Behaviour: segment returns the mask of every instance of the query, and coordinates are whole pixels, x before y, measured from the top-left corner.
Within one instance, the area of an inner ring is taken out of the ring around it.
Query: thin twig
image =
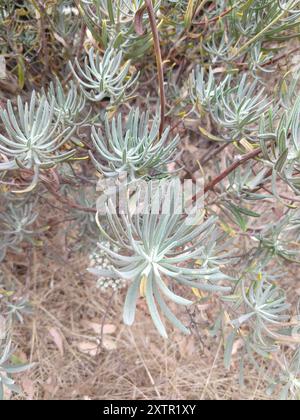
[[[294,197],[292,197],[281,193],[280,192],[279,197],[285,200],[287,200],[293,202],[298,202],[298,203],[300,202],[300,198]],[[262,186],[262,190],[263,189],[270,194],[273,195],[272,191],[265,186]]]
[[[91,208],[78,205],[72,201],[67,199],[68,198],[63,197],[49,184],[45,183],[44,185],[45,185],[50,193],[60,202],[70,208],[85,212],[90,213],[95,213],[97,212],[96,209]]]
[[[233,162],[230,166],[214,179],[207,185],[205,187],[204,192],[206,193],[211,190],[224,179],[232,172],[240,166],[250,160],[256,157],[262,152],[261,148],[258,148],[240,157]]]
[[[47,16],[47,12],[45,7],[41,2],[40,0],[37,1],[40,14],[40,22],[41,42],[41,48],[40,53],[41,51],[43,52],[44,62],[44,70],[42,76],[42,77],[43,83],[49,72],[49,54],[47,38],[46,32],[45,21],[45,16]]]
[[[148,12],[150,24],[153,36],[154,46],[157,64],[158,77],[160,96],[161,116],[160,127],[159,131],[160,137],[162,134],[164,129],[165,117],[166,100],[165,96],[164,81],[163,64],[160,45],[158,31],[156,23],[155,14],[152,2],[152,0],[145,0],[145,4]]]
[[[151,384],[159,400],[160,398],[161,400],[161,396],[154,379],[150,371],[142,354],[139,348],[138,347],[131,329],[129,329],[130,334],[136,350],[138,355],[140,359],[149,378]]]
[[[105,322],[107,318],[109,310],[111,309],[113,299],[115,295],[116,291],[114,289],[109,299],[102,319],[101,324],[100,340],[99,345],[98,347],[101,348],[103,343],[104,331]]]
[[[205,395],[209,385],[213,372],[214,369],[216,368],[218,359],[222,348],[222,341],[221,339],[216,353],[216,354],[207,379],[206,383],[204,387],[201,395],[200,400],[204,400]]]
[[[224,17],[230,13],[231,13],[234,8],[234,6],[227,9],[219,15],[215,17],[210,19],[211,20],[205,19],[199,22],[193,22],[193,25],[198,25],[205,26],[208,24],[217,22]]]
[[[240,166],[246,162],[256,157],[262,152],[261,148],[258,148],[242,156],[237,159],[227,168],[219,175],[215,178],[208,184],[204,187],[204,192],[201,191],[196,194],[192,197],[191,202],[195,202],[196,201],[203,196],[203,192],[205,194],[210,191],[213,191],[215,186],[221,182],[224,179],[232,172]]]
[[[228,147],[230,143],[224,143],[224,144],[218,147],[213,147],[213,149],[209,149],[207,153],[201,158],[200,162],[202,166],[206,165],[212,158],[214,158],[226,148]]]

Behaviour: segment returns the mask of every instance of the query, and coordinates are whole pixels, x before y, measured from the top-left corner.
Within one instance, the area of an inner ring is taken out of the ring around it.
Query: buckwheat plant
[[[149,316],[161,336],[170,340],[179,332],[194,334],[212,349],[209,339],[217,341],[224,358],[224,368],[235,370],[239,375],[241,390],[246,387],[248,366],[256,368],[261,382],[272,398],[299,399],[299,326],[298,287],[300,223],[300,100],[299,51],[300,0],[158,0],[53,0],[49,2],[26,0],[19,2],[8,0],[0,5],[0,266],[4,274],[1,278],[0,311],[6,322],[5,341],[1,342],[0,384],[16,389],[10,375],[16,368],[10,355],[10,338],[16,321],[27,323],[28,301],[23,291],[28,288],[28,274],[21,269],[33,254],[41,267],[47,266],[46,255],[65,261],[87,260],[88,269],[95,277],[94,287],[114,304],[114,295],[118,292],[118,302],[123,301],[123,320],[131,326],[142,301],[147,305]],[[11,270],[18,283],[12,287],[5,274]],[[64,299],[69,299],[67,286]],[[205,335],[202,330],[205,315]]]
[[[106,49],[110,44],[114,48],[121,50],[128,59],[137,60],[145,55],[151,47],[152,43],[152,34],[149,28],[149,22],[147,13],[145,7],[144,0],[129,1],[127,0],[81,0],[81,4],[85,21],[94,38]],[[155,10],[158,11],[160,1],[156,0],[153,3]],[[137,15],[139,18],[137,22]]]
[[[5,162],[0,163],[0,171],[13,170],[18,168],[33,171],[33,176],[31,184],[27,190],[35,188],[37,184],[41,169],[51,168],[59,162],[69,159],[74,153],[74,151],[59,152],[59,149],[65,144],[72,132],[71,126],[64,129],[59,129],[60,117],[55,117],[54,110],[55,98],[52,98],[50,105],[46,98],[42,97],[38,103],[35,91],[33,91],[30,101],[24,104],[20,96],[17,99],[17,110],[14,110],[12,103],[8,101],[6,109],[0,111],[0,116],[7,135],[0,134],[0,151],[6,158]]]
[[[2,261],[6,254],[7,250],[13,250],[17,252],[21,252],[19,247],[24,241],[33,244],[36,233],[33,226],[38,217],[38,213],[34,212],[33,205],[30,204],[19,207],[8,205],[0,216],[0,226],[1,248],[0,261]]]
[[[7,399],[12,393],[22,394],[21,390],[14,380],[13,375],[24,372],[34,366],[33,365],[20,363],[15,354],[15,350],[12,344],[11,335],[14,326],[15,320],[23,322],[28,308],[26,299],[24,298],[19,299],[14,296],[14,291],[4,288],[5,274],[0,272],[0,351],[0,400]]]
[[[138,75],[132,76],[129,75],[130,62],[128,60],[123,66],[122,61],[122,53],[120,50],[119,52],[112,48],[108,48],[101,58],[99,52],[95,52],[93,47],[89,51],[84,63],[84,68],[83,70],[76,59],[74,67],[71,63],[71,68],[74,75],[79,82],[84,95],[91,101],[95,102],[99,102],[104,99],[109,99],[112,104],[114,104],[127,99],[129,95],[133,93],[133,85],[137,82]],[[127,91],[131,89],[130,93]]]
[[[127,173],[130,180],[143,176],[150,175],[154,176],[162,173],[166,171],[166,164],[170,163],[174,157],[179,140],[178,136],[169,142],[169,138],[170,128],[166,128],[160,139],[159,136],[159,117],[156,116],[149,127],[149,113],[143,113],[137,108],[130,111],[125,127],[123,127],[122,113],[112,120],[111,125],[107,114],[105,118],[105,136],[92,127],[92,137],[96,150],[96,154],[90,153],[91,158],[94,163],[96,168],[107,177],[116,177],[123,173]],[[103,161],[107,163],[104,165],[97,160],[98,156]]]
[[[111,270],[98,270],[95,274],[122,278],[131,282],[125,302],[123,318],[125,323],[131,325],[134,320],[136,303],[139,291],[144,293],[153,322],[162,336],[167,337],[167,333],[159,315],[155,300],[166,317],[178,328],[187,333],[188,329],[178,320],[165,303],[164,297],[180,305],[189,305],[193,302],[174,293],[175,284],[182,285],[211,292],[225,292],[231,289],[218,283],[229,278],[220,271],[221,260],[211,267],[209,263],[209,258],[205,257],[205,240],[213,233],[215,219],[210,218],[204,222],[202,212],[194,216],[183,219],[177,207],[177,200],[180,193],[177,182],[172,182],[167,187],[163,185],[157,189],[151,202],[150,207],[145,209],[142,215],[124,216],[121,221],[116,215],[108,216],[112,231],[115,236],[107,238],[113,243],[121,245],[121,250],[117,253],[100,243],[100,248],[106,251],[111,260],[112,266]],[[169,197],[169,209],[165,208],[166,204],[161,197],[165,195]],[[195,267],[197,260],[203,260],[208,261],[201,267]],[[102,232],[106,237],[105,231],[100,226]]]
[[[86,120],[88,116],[84,118],[83,116],[85,112],[86,108],[86,103],[85,98],[82,92],[78,92],[77,87],[73,81],[70,82],[65,91],[59,79],[56,79],[55,83],[51,82],[48,92],[44,94],[47,96],[49,104],[54,100],[54,110],[56,115],[60,120],[61,124],[68,127],[77,124],[83,124]]]
[[[207,85],[204,80],[203,71],[198,68],[196,74],[192,74],[192,92],[195,92],[193,97],[196,105],[199,104],[200,108],[206,108],[211,115],[212,119],[220,129],[221,134],[224,130],[224,140],[231,141],[236,140],[237,137],[243,136],[251,140],[253,130],[257,127],[256,123],[270,106],[270,102],[267,99],[264,86],[259,86],[256,80],[251,82],[247,80],[247,76],[243,75],[241,79],[233,80],[229,75],[219,84],[217,85],[211,72],[210,72]]]

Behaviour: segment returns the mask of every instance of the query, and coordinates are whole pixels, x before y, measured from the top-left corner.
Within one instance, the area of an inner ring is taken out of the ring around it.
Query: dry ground
[[[231,371],[227,372],[223,370],[222,350],[214,340],[209,338],[206,327],[210,310],[209,306],[202,309],[197,316],[201,338],[197,334],[187,337],[171,331],[170,340],[165,341],[159,337],[148,315],[143,300],[139,304],[137,321],[133,328],[124,327],[121,319],[124,296],[124,291],[112,296],[95,289],[95,280],[86,273],[88,258],[63,255],[50,245],[46,254],[41,255],[41,250],[18,257],[20,261],[10,258],[10,262],[3,265],[3,270],[7,281],[16,286],[21,293],[26,292],[32,302],[33,314],[25,319],[25,323],[17,327],[14,339],[18,346],[17,356],[23,361],[37,362],[36,367],[19,378],[24,390],[23,398],[30,399],[216,399],[263,399],[265,387],[256,371],[249,368],[247,372],[247,387],[240,389],[238,381],[238,368],[234,364]]]

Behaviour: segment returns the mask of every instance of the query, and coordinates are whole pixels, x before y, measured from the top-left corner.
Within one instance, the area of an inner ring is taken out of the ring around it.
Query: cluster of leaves
[[[11,336],[12,334],[14,323],[17,322],[23,323],[25,316],[30,313],[30,307],[26,298],[15,297],[15,291],[4,289],[5,274],[0,271],[0,400],[4,399],[5,395],[12,392],[21,393],[21,389],[17,385],[13,377],[16,374],[24,372],[34,366],[27,363],[22,363],[15,354],[15,350],[12,344]]]
[[[299,398],[299,337],[291,320],[296,311],[287,301],[283,278],[285,264],[299,264],[300,217],[298,208],[300,188],[300,110],[298,69],[283,67],[300,48],[293,45],[299,35],[300,0],[181,0],[135,0],[55,0],[44,2],[38,0],[8,1],[0,5],[0,54],[5,63],[5,75],[0,80],[0,86],[5,94],[0,96],[0,237],[0,261],[23,249],[24,242],[34,247],[42,232],[37,227],[41,202],[61,215],[48,226],[49,232],[59,225],[73,251],[92,250],[99,240],[99,258],[93,253],[91,272],[97,276],[100,287],[107,285],[127,285],[123,314],[125,324],[133,324],[138,298],[145,297],[153,322],[162,336],[167,337],[163,316],[184,333],[192,330],[175,316],[172,304],[195,305],[213,294],[219,303],[220,313],[212,332],[224,341],[225,366],[230,367],[234,344],[241,341],[241,365],[246,357],[256,366],[273,354],[280,372],[271,382],[270,389],[281,385],[281,398]],[[205,155],[199,163],[205,182],[203,207],[189,212],[182,203],[197,202],[199,191],[186,197],[181,195],[184,168],[181,161],[184,137],[196,145],[207,144]],[[110,196],[117,192],[125,200],[122,210]],[[102,195],[96,207],[96,184]],[[6,347],[2,364],[8,369],[6,362],[9,352]],[[159,82],[159,102],[156,87],[157,74]],[[286,346],[294,353],[285,355]],[[125,184],[121,178],[125,172],[127,176]],[[276,65],[282,63],[283,73]]]
[[[170,182],[163,182],[157,186],[156,191],[152,191],[152,199],[144,212],[131,215],[129,210],[120,221],[111,203],[107,203],[110,227],[115,236],[107,238],[120,247],[118,253],[111,250],[100,244],[101,248],[107,252],[112,264],[111,271],[100,269],[93,270],[94,274],[116,277],[132,281],[127,293],[124,308],[124,322],[130,326],[134,321],[136,304],[139,290],[144,290],[145,296],[153,322],[162,336],[168,337],[159,315],[155,300],[166,317],[177,327],[185,333],[190,331],[178,320],[166,305],[163,296],[178,304],[189,305],[193,302],[183,298],[172,291],[177,284],[211,292],[225,292],[231,289],[218,284],[222,280],[230,279],[218,268],[226,256],[218,257],[209,246],[210,239],[214,237],[215,221],[213,217],[203,221],[204,215],[199,214],[183,218],[178,209],[179,205],[180,185],[176,179]],[[197,267],[197,260],[203,261],[201,267]],[[98,224],[104,235],[108,236],[100,224]],[[169,280],[169,287],[165,284],[164,277]],[[167,205],[165,197],[169,197]]]
[[[156,141],[159,134],[159,117],[155,118],[149,131],[149,113],[140,114],[139,108],[131,109],[124,131],[122,125],[122,116],[120,113],[117,119],[113,118],[110,129],[110,123],[107,114],[105,120],[105,139],[93,126],[91,135],[95,146],[97,155],[105,162],[107,162],[107,166],[101,165],[91,151],[90,155],[97,169],[107,177],[117,177],[124,172],[128,175],[129,181],[134,180],[142,176],[156,176],[163,173],[163,169],[167,163],[172,162],[180,138],[177,136],[168,144],[168,140],[170,128],[166,128],[159,141]]]
[[[0,201],[0,207],[1,211],[0,218],[0,236],[1,240],[0,247],[0,262],[2,262],[5,257],[8,250],[20,253],[20,247],[22,243],[26,242],[33,244],[38,235],[38,230],[35,225],[35,223],[38,217],[38,213],[35,208],[34,202],[31,202],[30,197],[20,199],[16,198],[12,193],[1,194]]]
[[[81,0],[80,9],[83,19],[93,35],[94,39],[106,49],[109,45],[123,52],[128,59],[138,59],[144,56],[148,51],[152,44],[151,32],[145,28],[149,27],[149,23],[144,5],[144,0],[128,1],[130,0],[120,0],[116,1],[110,0]],[[157,10],[161,0],[155,0],[153,3]],[[138,12],[139,18],[139,29],[137,29],[136,16]]]

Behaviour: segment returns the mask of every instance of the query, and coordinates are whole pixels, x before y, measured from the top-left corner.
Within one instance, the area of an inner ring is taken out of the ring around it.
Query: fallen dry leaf
[[[109,337],[104,336],[103,339],[102,343],[103,347],[107,350],[115,350],[117,349],[117,345],[116,341]]]
[[[107,334],[113,334],[116,330],[116,326],[112,324],[105,324],[104,327],[104,333]]]
[[[62,357],[64,356],[64,350],[63,339],[60,331],[57,329],[53,327],[47,329],[50,335],[58,349]]]
[[[83,327],[89,329],[93,330],[96,334],[100,335],[102,331],[102,324],[100,323],[93,322],[91,321],[83,320],[81,323]],[[115,333],[116,330],[116,326],[113,324],[104,324],[103,329],[103,334],[111,334]]]
[[[80,352],[87,354],[93,357],[95,357],[98,353],[99,355],[99,347],[97,344],[97,343],[89,341],[84,341],[79,343],[78,342],[77,346]]]

